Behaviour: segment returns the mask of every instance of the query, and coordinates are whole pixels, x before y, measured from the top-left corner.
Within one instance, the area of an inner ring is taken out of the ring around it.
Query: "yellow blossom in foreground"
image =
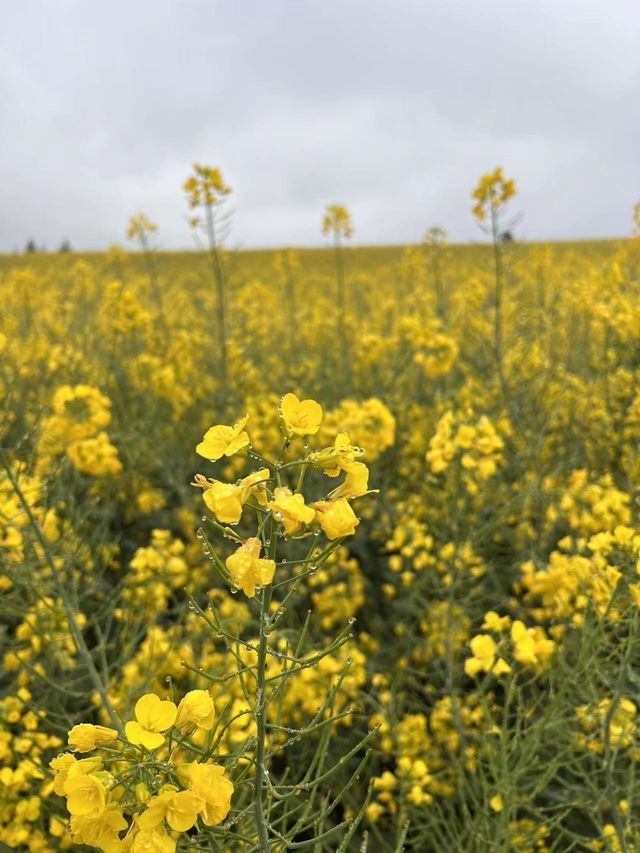
[[[165,820],[171,829],[178,832],[185,832],[195,824],[199,812],[203,806],[203,802],[199,796],[192,791],[174,791],[167,791],[152,799],[148,802],[146,810],[136,818],[139,827],[143,830],[151,830],[156,828]]]
[[[286,534],[290,535],[298,531],[303,525],[310,524],[315,519],[315,510],[305,505],[303,494],[294,494],[288,487],[277,487],[274,492],[274,499],[268,503],[268,507],[272,510],[276,519],[282,521]]]
[[[123,848],[119,835],[122,830],[126,829],[128,825],[121,811],[116,808],[108,808],[98,814],[88,815],[73,815],[70,822],[71,835],[74,841],[79,844],[84,844],[101,849],[107,853],[115,853]]]
[[[173,726],[177,715],[177,709],[174,703],[168,700],[161,700],[156,694],[150,693],[141,697],[136,704],[135,709],[136,721],[131,721],[126,724],[125,730],[127,738],[132,744],[141,745],[151,750],[161,746],[164,741],[164,737],[161,733]]]
[[[243,508],[242,493],[241,487],[235,484],[229,484],[214,480],[210,487],[203,494],[203,499],[206,505],[221,523],[236,523],[240,520]]]
[[[226,565],[235,586],[241,588],[250,598],[256,594],[256,587],[262,587],[272,582],[275,571],[275,562],[270,559],[260,558],[262,544],[258,538],[250,538],[226,559]]]
[[[204,489],[203,498],[206,505],[221,523],[238,524],[242,515],[244,505],[251,496],[255,496],[259,503],[263,504],[267,501],[261,484],[269,479],[269,471],[265,468],[251,474],[244,478],[238,484],[225,483],[215,480],[208,480],[200,475],[196,476],[194,484]]]
[[[334,501],[319,501],[312,505],[316,511],[318,521],[328,539],[332,540],[354,534],[356,529],[360,522],[346,499],[342,498]]]
[[[346,470],[348,463],[354,462],[356,457],[364,454],[364,450],[351,445],[348,433],[342,432],[335,437],[334,445],[309,454],[308,459],[312,466],[323,471],[328,476],[333,477],[337,477],[344,468]]]
[[[54,771],[54,777],[53,790],[59,796],[64,796],[63,786],[67,779],[71,768],[79,763],[75,757],[70,753],[64,753],[52,759],[49,763],[50,768]]]
[[[196,451],[199,455],[212,461],[216,461],[223,456],[231,456],[248,445],[249,441],[248,433],[244,430],[249,416],[247,415],[233,426],[217,425],[210,428],[205,434],[202,442],[197,445]]]
[[[68,735],[68,743],[70,748],[75,751],[83,753],[91,751],[97,746],[106,746],[113,745],[116,741],[118,737],[118,732],[114,729],[101,726],[96,726],[89,724],[80,724],[73,727]]]
[[[133,840],[131,848],[131,853],[174,853],[176,846],[176,842],[166,833],[162,827],[148,830],[142,830],[136,833]]]
[[[99,777],[93,774],[87,775],[79,774],[68,777],[63,786],[64,794],[67,798],[67,809],[71,815],[88,815],[100,813],[106,807],[107,789]]]
[[[205,690],[192,690],[187,693],[179,703],[175,727],[183,733],[197,728],[210,732],[214,722],[214,706],[212,696]]]
[[[224,769],[221,765],[192,763],[179,768],[178,774],[181,781],[188,786],[191,791],[199,797],[204,804],[201,809],[202,818],[205,824],[209,826],[217,825],[225,819],[230,809],[231,799],[234,789],[233,783],[224,776]]]
[[[285,426],[289,433],[301,436],[314,435],[318,432],[323,416],[322,408],[317,402],[311,399],[301,400],[293,393],[288,393],[282,398],[281,411]]]
[[[346,474],[345,481],[330,494],[330,499],[335,500],[341,498],[352,499],[363,496],[368,493],[369,470],[364,463],[356,461],[342,462],[342,467]]]

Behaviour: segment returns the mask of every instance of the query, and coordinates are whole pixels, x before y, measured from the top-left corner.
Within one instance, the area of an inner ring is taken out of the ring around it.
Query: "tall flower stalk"
[[[348,390],[350,383],[350,370],[349,351],[347,333],[347,313],[344,262],[344,240],[350,239],[353,235],[353,226],[351,216],[347,207],[341,204],[331,204],[326,207],[322,222],[322,233],[332,238],[334,250],[335,271],[337,290],[336,294],[337,312],[337,333],[340,346],[340,358],[342,373]]]
[[[503,221],[503,210],[508,201],[516,195],[515,181],[511,179],[504,179],[502,167],[498,167],[493,171],[482,176],[472,195],[474,200],[473,213],[481,228],[490,235],[492,242],[494,269],[494,303],[493,348],[496,370],[500,387],[504,402],[508,405],[507,383],[504,368],[503,293],[504,283],[503,240],[508,230]],[[484,224],[488,218],[489,226]]]
[[[445,229],[439,226],[435,226],[426,231],[423,240],[424,247],[435,294],[436,312],[441,321],[446,320],[447,309],[442,267],[443,263],[443,257],[447,242],[448,235]]]
[[[239,676],[244,682],[256,730],[252,805],[260,852],[298,846],[295,838],[310,833],[317,842],[353,829],[354,818],[347,818],[323,832],[319,829],[335,808],[344,791],[337,798],[314,806],[321,785],[361,751],[374,732],[369,732],[331,768],[325,770],[326,748],[325,731],[350,715],[350,709],[340,707],[340,687],[352,664],[348,659],[342,663],[342,671],[320,708],[306,725],[293,728],[283,719],[283,703],[297,676],[330,656],[337,664],[339,650],[353,637],[351,618],[331,643],[318,650],[307,651],[311,627],[309,612],[295,641],[291,630],[282,632],[278,629],[294,596],[356,530],[359,521],[351,502],[368,494],[368,467],[358,459],[364,451],[350,444],[347,433],[339,434],[333,445],[311,451],[308,440],[318,433],[323,415],[320,404],[289,393],[282,398],[279,408],[283,440],[278,456],[269,459],[252,446],[247,428],[248,417],[240,418],[233,426],[220,424],[210,428],[197,448],[198,454],[214,462],[244,452],[261,467],[232,484],[197,475],[193,484],[203,489],[203,500],[210,514],[199,534],[205,543],[205,549],[233,594],[240,590],[250,599],[257,599],[257,642],[224,632],[220,618],[191,603],[217,633],[225,633],[231,653],[242,644],[249,656],[236,655]],[[279,779],[273,777],[272,759],[275,753],[316,734],[320,736],[306,777],[299,782],[285,782],[286,773]],[[208,534],[210,529],[237,544],[235,551],[223,560]],[[344,473],[344,481],[326,492],[325,477],[335,478]],[[243,528],[248,514],[255,518],[251,536]],[[309,792],[307,802],[300,798],[303,791]],[[365,802],[355,821],[364,813]],[[364,766],[366,754],[357,766]],[[309,501],[310,493],[319,497]]]
[[[155,256],[152,246],[153,237],[157,232],[158,226],[143,213],[137,215],[130,218],[127,234],[128,239],[138,242],[143,255],[152,293],[158,309],[158,313],[165,333],[168,333],[168,327],[162,292],[159,281]]]
[[[216,288],[218,337],[220,345],[220,373],[222,381],[226,387],[228,376],[228,345],[226,275],[223,257],[222,240],[227,223],[221,222],[218,213],[221,204],[231,192],[231,188],[226,184],[220,169],[198,164],[193,164],[193,174],[184,182],[183,189],[186,194],[189,210],[200,211],[200,215],[193,215],[190,220],[191,227],[201,229],[206,237],[213,279]]]

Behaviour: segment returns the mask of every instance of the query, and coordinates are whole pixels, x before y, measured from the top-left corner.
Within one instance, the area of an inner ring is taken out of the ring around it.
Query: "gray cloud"
[[[323,0],[142,0],[97,4],[68,0],[28,0],[4,9],[0,46],[0,181],[0,249],[22,248],[31,236],[53,248],[66,236],[78,248],[99,248],[123,240],[129,214],[142,210],[158,222],[161,247],[191,246],[181,185],[194,159],[220,166],[234,190],[234,243],[250,246],[322,243],[318,225],[325,203],[340,200],[351,206],[359,242],[415,242],[427,226],[442,223],[457,240],[476,238],[468,196],[479,174],[500,163],[518,180],[520,195],[513,207],[526,214],[520,229],[529,239],[623,235],[629,231],[631,206],[640,196],[637,153],[640,148],[640,20],[636,0],[537,0],[527,3],[516,0]]]

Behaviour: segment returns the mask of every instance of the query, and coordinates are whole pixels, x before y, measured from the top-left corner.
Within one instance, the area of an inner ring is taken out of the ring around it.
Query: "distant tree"
[[[35,241],[31,238],[27,243],[25,249],[25,253],[29,254],[38,252],[37,251],[37,247]]]
[[[65,239],[61,244],[59,250],[60,253],[69,253],[73,251],[71,245],[69,241]]]

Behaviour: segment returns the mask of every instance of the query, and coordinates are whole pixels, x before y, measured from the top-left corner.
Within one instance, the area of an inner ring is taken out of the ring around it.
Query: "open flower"
[[[148,830],[141,830],[135,833],[132,844],[130,849],[131,853],[173,853],[176,849],[176,842],[161,826],[157,828]]]
[[[332,540],[354,534],[357,526],[360,522],[345,497],[335,500],[317,502],[312,505],[316,511],[318,521],[328,539]]]
[[[282,418],[289,433],[301,436],[314,435],[318,432],[323,416],[322,408],[317,402],[311,399],[301,400],[293,393],[288,393],[282,398],[281,407]]]
[[[201,810],[204,823],[209,826],[217,825],[224,820],[230,809],[231,799],[234,789],[233,783],[224,776],[224,769],[221,765],[192,763],[179,768],[178,774],[181,782],[187,785],[191,791],[199,797],[204,804]]]
[[[162,793],[148,801],[146,810],[136,818],[139,827],[143,830],[151,830],[156,828],[165,820],[171,829],[178,832],[185,832],[195,824],[198,814],[204,805],[202,798],[192,791],[180,791],[174,789]]]
[[[137,745],[141,745],[150,750],[155,749],[163,744],[164,738],[162,733],[174,725],[177,715],[177,708],[174,703],[168,700],[161,700],[156,694],[150,693],[141,697],[135,705],[135,713],[136,721],[129,721],[125,727],[126,736],[130,743]]]
[[[208,488],[203,492],[203,499],[206,505],[221,523],[235,523],[239,522],[243,512],[242,489],[239,485],[213,480]]]
[[[514,658],[523,665],[539,669],[552,657],[555,649],[555,643],[548,638],[543,628],[539,626],[528,629],[522,621],[516,619],[511,626],[511,635],[514,647]]]
[[[197,445],[196,452],[200,455],[212,461],[216,461],[223,456],[230,457],[249,444],[249,435],[244,429],[249,417],[247,414],[233,426],[217,425],[210,428],[205,434],[202,442]]]
[[[340,498],[353,499],[365,495],[369,493],[368,487],[369,471],[367,467],[364,463],[355,461],[346,461],[342,463],[342,468],[346,474],[345,480],[341,485],[331,492],[329,496],[332,501]]]
[[[465,673],[472,678],[481,672],[489,672],[494,665],[497,646],[495,642],[491,636],[487,634],[478,634],[471,639],[470,644],[472,656],[465,661]]]
[[[71,815],[93,815],[101,813],[105,809],[107,798],[108,789],[100,778],[94,774],[77,774],[68,777],[64,783],[63,788],[64,794],[67,798],[67,809]]]
[[[114,808],[108,808],[97,814],[87,815],[75,815],[71,817],[70,825],[71,835],[74,841],[78,843],[96,847],[109,853],[122,849],[122,842],[119,836],[120,831],[126,829],[128,825],[121,810]]]
[[[206,505],[221,523],[234,524],[240,521],[244,505],[251,496],[255,496],[259,503],[265,505],[267,498],[262,484],[269,479],[269,470],[264,468],[249,475],[236,484],[207,479],[201,475],[197,475],[193,484],[204,489],[203,498]]]
[[[260,558],[262,544],[258,538],[250,538],[226,559],[226,566],[230,573],[234,585],[242,589],[248,597],[254,596],[256,592],[256,587],[263,587],[272,581],[275,571],[275,562],[270,559]]]
[[[282,520],[286,534],[291,535],[298,531],[301,526],[312,523],[315,517],[315,510],[306,505],[302,494],[294,494],[288,487],[277,487],[274,492],[274,499],[268,503],[268,507],[272,510],[277,520]]]
[[[327,447],[309,454],[308,459],[312,466],[323,471],[327,475],[331,477],[337,477],[347,464],[354,461],[356,457],[364,454],[364,450],[358,447],[351,446],[348,433],[342,432],[337,435],[333,446]]]
[[[64,796],[64,784],[68,777],[71,768],[79,763],[77,759],[69,752],[58,755],[49,762],[49,766],[54,772],[53,790],[59,796]]]

